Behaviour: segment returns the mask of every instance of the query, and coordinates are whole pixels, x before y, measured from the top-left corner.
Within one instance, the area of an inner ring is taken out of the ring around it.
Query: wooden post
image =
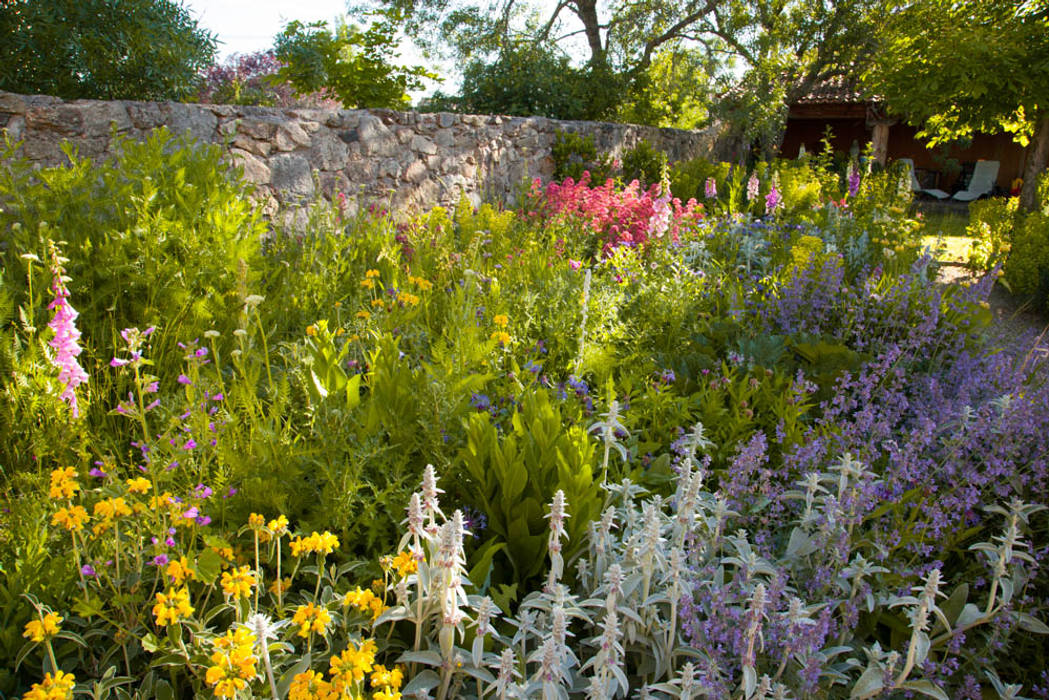
[[[874,123],[872,136],[873,156],[874,160],[879,163],[882,167],[886,166],[887,162],[888,142],[890,122],[880,121]]]

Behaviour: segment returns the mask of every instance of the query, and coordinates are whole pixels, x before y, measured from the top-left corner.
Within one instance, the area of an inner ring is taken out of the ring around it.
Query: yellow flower
[[[132,514],[132,510],[126,503],[125,499],[121,497],[103,499],[94,505],[94,516],[107,520],[127,516]]]
[[[402,551],[393,558],[392,563],[393,568],[397,571],[398,576],[402,578],[418,570],[418,563],[412,553],[406,551]]]
[[[316,327],[315,325],[311,324],[306,327],[306,334],[309,336],[315,336],[317,332]]]
[[[402,695],[400,691],[389,688],[384,688],[375,692],[372,695],[373,700],[402,700]]]
[[[322,554],[326,555],[332,553],[340,544],[337,536],[327,531],[321,534],[314,531],[310,536],[297,538],[291,541],[290,545],[293,556],[299,557],[305,554],[314,553]]]
[[[298,606],[293,616],[292,623],[299,626],[298,636],[305,638],[312,633],[316,633],[322,635],[326,633],[327,625],[331,622],[331,618],[327,608],[316,606],[312,601],[307,604]]]
[[[56,469],[51,472],[50,477],[49,497],[55,499],[68,499],[73,497],[80,488],[79,483],[75,480],[76,470],[72,467],[65,467],[67,468]]]
[[[266,520],[263,515],[256,513],[250,513],[248,523],[251,530],[261,530],[265,526]]]
[[[403,681],[403,673],[399,667],[388,670],[382,665],[375,665],[370,677],[370,684],[373,689],[380,688],[386,688],[396,690],[400,688]]]
[[[498,314],[493,317],[493,323],[498,326],[502,328],[506,327],[509,321],[508,317],[503,314]]]
[[[75,505],[68,508],[64,507],[59,509],[52,517],[51,525],[60,525],[70,531],[78,531],[82,530],[84,524],[90,519],[86,509],[79,505]]]
[[[25,625],[25,629],[22,636],[27,638],[36,643],[42,642],[57,635],[60,630],[59,625],[63,620],[62,617],[52,612],[48,612],[40,619],[35,619],[30,621]]]
[[[374,281],[371,279],[364,279],[359,283],[362,288],[373,289],[375,285]]]
[[[222,698],[234,698],[238,691],[246,687],[248,682],[256,678],[258,658],[254,655],[255,635],[246,628],[239,627],[214,640],[215,651],[209,657],[212,664],[206,671],[205,680],[207,684],[214,687],[215,696]]]
[[[274,580],[267,589],[274,595],[281,595],[289,590],[292,584],[292,579],[288,577],[281,580]]]
[[[355,646],[351,643],[348,648],[338,655],[334,655],[330,660],[330,667],[329,672],[332,678],[332,688],[337,693],[344,693],[353,696],[351,686],[361,682],[372,669],[377,649],[375,642],[371,639],[362,641],[359,646]]]
[[[362,612],[371,613],[373,620],[378,618],[385,609],[383,602],[370,590],[363,590],[358,586],[354,590],[347,593],[344,598],[343,604],[347,606],[352,606]]]
[[[497,341],[499,344],[504,346],[509,345],[512,339],[510,335],[504,331],[496,331],[491,334],[490,338]]]
[[[418,305],[420,298],[413,294],[406,292],[402,291],[397,294],[397,301],[407,305]]]
[[[237,598],[246,597],[250,596],[252,587],[257,584],[257,578],[249,566],[243,566],[233,570],[222,573],[221,581],[221,585],[225,594],[232,597]]]
[[[416,285],[422,290],[427,291],[432,289],[432,283],[425,279],[413,276],[409,276],[409,282]]]
[[[323,675],[311,670],[306,671],[295,675],[290,686],[288,700],[325,700],[336,697],[332,695],[332,686],[324,680]]]
[[[275,536],[280,536],[287,533],[288,523],[288,519],[282,514],[267,523],[267,528],[272,531]]]
[[[380,272],[375,269],[370,269],[366,271],[365,276],[367,278],[376,278],[380,276]]]
[[[383,307],[384,303],[382,299],[373,299],[370,304],[374,307]]]
[[[356,312],[356,317],[366,320],[370,318],[371,314],[370,312],[363,310]]]
[[[42,683],[36,684],[23,696],[23,700],[67,700],[72,698],[72,691],[76,681],[74,675],[60,670],[53,675],[47,672]]]
[[[180,589],[169,588],[165,593],[156,592],[156,603],[152,609],[158,626],[164,626],[177,623],[182,619],[193,615],[194,609],[190,604],[188,589],[184,587]]]
[[[138,477],[126,480],[129,493],[143,494],[147,493],[151,488],[149,480],[143,477]]]
[[[173,583],[180,586],[186,579],[196,579],[196,572],[189,564],[186,556],[182,556],[178,559],[172,559],[168,564],[165,570],[165,575],[171,578]]]

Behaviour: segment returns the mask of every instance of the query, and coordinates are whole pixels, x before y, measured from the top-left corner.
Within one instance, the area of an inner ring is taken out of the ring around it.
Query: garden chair
[[[939,200],[947,199],[950,195],[946,192],[939,189],[924,189],[916,177],[913,160],[909,158],[901,158],[897,161],[906,165],[910,178],[912,191],[918,194],[927,194]]]
[[[999,161],[991,161],[981,160],[976,163],[972,177],[967,188],[954,194],[952,200],[969,202],[991,193],[995,185],[1000,165]]]

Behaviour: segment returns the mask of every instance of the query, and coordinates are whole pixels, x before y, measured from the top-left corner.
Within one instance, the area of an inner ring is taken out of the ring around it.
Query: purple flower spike
[[[177,379],[178,383],[185,385],[192,385],[192,380],[184,374],[180,374]]]
[[[97,574],[96,570],[89,564],[86,564],[81,567],[80,571],[83,576],[88,577],[95,577]]]

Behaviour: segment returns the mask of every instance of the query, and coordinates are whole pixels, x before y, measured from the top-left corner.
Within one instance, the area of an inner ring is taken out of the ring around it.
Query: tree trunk
[[[1036,130],[1035,137],[1028,150],[1026,163],[1023,175],[1023,184],[1019,204],[1021,209],[1028,212],[1034,211],[1038,206],[1036,198],[1039,175],[1045,172],[1049,158],[1049,110],[1041,117]]]
[[[584,26],[584,30],[591,54],[590,63],[595,69],[603,69],[607,67],[607,59],[600,35],[600,24],[597,13],[596,0],[577,0],[573,3],[577,15]]]

